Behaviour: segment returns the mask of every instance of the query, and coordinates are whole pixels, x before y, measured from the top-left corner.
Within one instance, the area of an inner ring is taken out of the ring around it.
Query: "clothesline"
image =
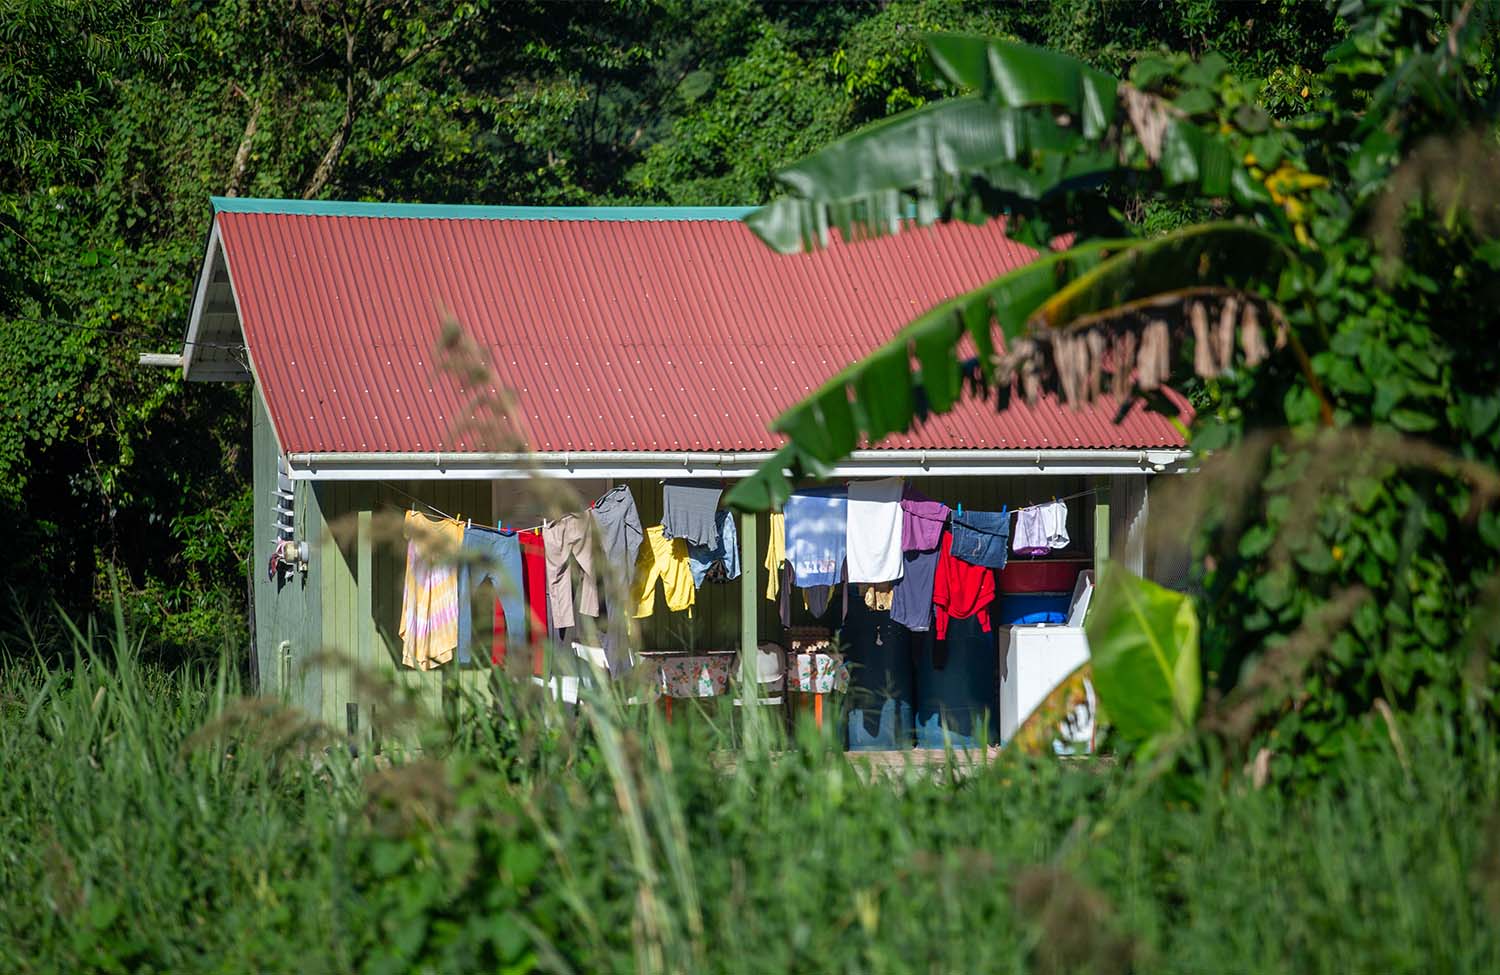
[[[1017,508],[1011,509],[1013,512],[1017,512],[1039,508],[1045,505],[1060,501],[1064,502],[1093,495],[1100,493],[1103,489],[1099,488],[1095,488],[1058,498],[1054,498],[1046,502],[1041,502]]]
[[[414,505],[421,505],[433,513],[450,521],[462,521],[432,504],[406,491],[387,481],[379,481],[377,483],[412,501]],[[532,532],[540,530],[544,526],[540,524],[525,528],[506,529],[507,531],[526,532]]]
[[[380,481],[378,483],[407,498],[416,504],[420,504],[436,514],[449,520],[456,521],[460,520],[438,508],[430,503],[407,492],[388,481]],[[1098,494],[1104,489],[1094,488],[1046,501],[1011,509],[1013,513],[1034,509],[1059,501],[1065,502]],[[540,524],[526,528],[519,528],[513,530],[530,532],[539,530],[545,525]]]

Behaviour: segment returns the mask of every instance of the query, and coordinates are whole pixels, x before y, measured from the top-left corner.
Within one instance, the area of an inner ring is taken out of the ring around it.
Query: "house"
[[[732,480],[752,472],[782,443],[767,427],[777,414],[926,308],[1029,260],[1033,252],[1005,238],[1001,224],[952,224],[788,258],[761,245],[732,208],[554,208],[411,205],[217,198],[181,358],[187,380],[252,383],[255,506],[253,643],[259,683],[336,725],[367,730],[376,719],[350,668],[325,665],[324,649],[347,653],[362,667],[397,673],[436,699],[447,686],[483,683],[482,670],[451,665],[427,673],[401,668],[400,613],[405,550],[377,536],[381,515],[421,506],[492,524],[535,525],[537,492],[522,489],[533,472],[594,498],[611,484],[629,484],[647,526],[660,519],[662,478]],[[1137,405],[1116,423],[1112,404],[1074,411],[1051,400],[997,410],[974,399],[908,433],[859,449],[832,472],[836,478],[907,475],[932,496],[985,510],[1077,495],[1068,518],[1078,553],[1097,562],[1113,551],[1140,569],[1147,479],[1187,458],[1179,429]],[[704,588],[691,621],[658,608],[641,630],[645,647],[752,647],[780,630],[775,606],[764,597],[765,515],[741,518],[744,576],[736,583]],[[435,351],[445,319],[457,321],[513,396],[478,425],[474,415],[505,396],[499,385],[443,371]],[[297,570],[266,569],[282,542]]]

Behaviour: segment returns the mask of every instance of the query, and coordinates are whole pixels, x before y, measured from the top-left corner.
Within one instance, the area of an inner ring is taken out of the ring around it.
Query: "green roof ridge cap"
[[[751,207],[595,206],[520,206],[453,204],[430,204],[284,199],[211,196],[214,213],[248,213],[293,215],[430,219],[602,221],[739,221],[757,208]]]

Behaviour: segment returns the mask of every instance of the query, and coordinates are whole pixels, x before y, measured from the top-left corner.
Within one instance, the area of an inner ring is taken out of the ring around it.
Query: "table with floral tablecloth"
[[[688,654],[648,654],[642,656],[659,670],[662,692],[669,698],[702,698],[719,696],[727,693],[730,679],[736,667],[738,657],[736,653]]]
[[[789,690],[806,693],[822,694],[847,691],[849,682],[849,673],[847,665],[840,655],[827,653],[797,653],[790,656],[787,676]]]

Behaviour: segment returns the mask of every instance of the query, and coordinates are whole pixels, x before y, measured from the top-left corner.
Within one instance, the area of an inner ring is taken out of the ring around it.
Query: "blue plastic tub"
[[[1031,593],[1001,594],[998,600],[998,605],[994,619],[997,624],[1010,625],[1023,622],[1025,617],[1041,613],[1058,613],[1065,621],[1072,593],[1055,592],[1053,593]]]

